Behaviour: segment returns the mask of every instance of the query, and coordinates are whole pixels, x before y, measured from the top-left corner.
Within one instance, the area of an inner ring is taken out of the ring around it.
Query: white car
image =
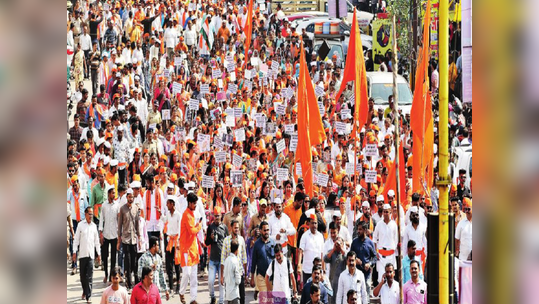
[[[450,165],[450,171],[452,178],[452,182],[456,185],[458,182],[459,170],[462,169],[466,170],[466,180],[465,184],[469,189],[472,175],[472,145],[468,145],[466,146],[461,146],[454,148],[454,167]]]
[[[374,99],[374,106],[376,111],[380,108],[385,109],[389,106],[388,97],[393,94],[393,73],[389,72],[367,72],[367,78],[369,94],[368,95]],[[410,112],[413,99],[413,96],[408,83],[405,78],[400,75],[397,75],[398,104],[400,110],[402,110],[403,115],[409,114]]]

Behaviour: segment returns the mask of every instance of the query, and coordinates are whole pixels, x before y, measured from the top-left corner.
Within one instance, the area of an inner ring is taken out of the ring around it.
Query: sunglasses
[[[241,205],[244,207],[248,205],[245,203]]]
[[[471,211],[471,208],[468,207],[463,209],[465,211],[463,212],[467,212]]]

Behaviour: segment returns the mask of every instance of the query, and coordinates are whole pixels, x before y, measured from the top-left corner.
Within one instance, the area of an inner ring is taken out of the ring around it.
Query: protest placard
[[[210,151],[210,135],[198,133],[197,138],[197,144],[199,148],[199,152],[202,153]]]
[[[289,148],[291,152],[296,152],[298,141],[298,135],[296,134],[292,134],[291,137],[290,142],[290,146]]]
[[[365,149],[365,156],[378,156],[378,149],[376,144],[366,144]]]
[[[317,102],[320,115],[323,116],[325,115],[325,108],[322,101],[318,101],[320,102]]]
[[[288,169],[286,168],[277,168],[277,181],[284,181],[288,180],[289,176],[288,175]]]
[[[213,79],[217,79],[221,77],[222,75],[222,73],[220,69],[212,69],[212,77]]]
[[[230,94],[236,94],[238,89],[236,84],[230,83],[229,82],[227,92],[230,92]]]
[[[173,82],[173,94],[176,94],[181,93],[182,88],[182,84],[177,82]]]
[[[174,57],[174,66],[180,66],[182,65],[182,61],[183,61],[182,57]]]
[[[242,112],[242,108],[234,108],[234,117],[237,118],[241,118]]]
[[[302,176],[302,172],[301,163],[297,162],[299,163],[296,163],[295,170],[296,168],[296,175],[301,177]]]
[[[315,88],[315,93],[316,97],[320,97],[320,96],[324,95],[324,90],[323,86],[316,85]]]
[[[238,142],[242,142],[245,141],[245,129],[243,128],[239,128],[241,129],[236,129],[235,132],[236,141]]]
[[[217,163],[222,163],[226,162],[226,156],[227,152],[223,151],[216,151],[214,155],[215,155],[215,159]]]
[[[212,176],[208,176],[204,175],[202,177],[202,188],[207,188],[211,189],[215,187],[215,182],[213,177]]]
[[[242,157],[236,154],[232,154],[233,158],[232,159],[233,164],[236,168],[240,168],[242,164],[243,160]]]
[[[276,110],[276,114],[283,116],[285,115],[286,109],[286,105],[285,105],[281,103],[279,103],[278,105],[277,103]]]
[[[199,106],[199,100],[194,99],[190,99],[189,104],[189,110],[196,111],[198,110]]]
[[[170,120],[170,114],[171,110],[169,109],[163,109],[162,112],[162,119],[165,120]]]
[[[284,126],[285,128],[285,133],[289,134],[293,134],[295,129],[295,125],[293,124],[288,124]]]
[[[243,171],[241,170],[231,170],[230,174],[231,180],[232,183],[234,188],[239,188],[243,186]]]
[[[351,109],[342,109],[340,115],[342,120],[352,118],[351,111]]]
[[[329,179],[329,176],[326,174],[317,174],[317,181],[318,185],[323,186],[321,187],[326,187]]]
[[[281,139],[281,140],[277,142],[276,146],[277,150],[277,153],[280,153],[285,150],[286,146],[285,141],[285,139]]]
[[[352,162],[347,162],[345,167],[345,171],[347,175],[353,175],[354,173],[354,163]]]
[[[337,133],[341,134],[345,134],[346,128],[346,124],[342,122],[338,121],[336,121],[335,124],[335,129]]]
[[[200,93],[203,94],[208,94],[210,93],[209,88],[209,84],[201,84],[200,87]]]
[[[376,183],[377,177],[377,171],[375,170],[365,170],[365,182],[368,183]]]

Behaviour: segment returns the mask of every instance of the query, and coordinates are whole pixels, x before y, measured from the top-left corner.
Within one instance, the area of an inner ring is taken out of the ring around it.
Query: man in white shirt
[[[272,298],[279,298],[283,296],[289,304],[291,295],[290,292],[290,286],[292,286],[293,296],[297,298],[297,291],[293,268],[288,259],[285,259],[281,244],[277,244],[274,248],[275,259],[270,264],[267,270],[265,278],[267,290]],[[281,303],[283,302],[273,301],[276,303]]]
[[[239,288],[242,280],[242,274],[241,270],[242,268],[238,256],[240,246],[237,240],[232,240],[230,244],[230,254],[226,259],[224,264],[223,273],[225,289],[225,300],[229,304],[240,304],[240,292]]]
[[[87,207],[85,210],[85,219],[78,224],[73,243],[73,254],[72,259],[75,260],[78,258],[80,262],[80,279],[83,290],[82,298],[85,298],[88,303],[90,302],[92,287],[94,262],[93,264],[95,252],[101,252],[100,246],[100,242],[98,234],[97,227],[93,221],[93,211],[91,207]],[[96,263],[100,263],[100,254],[96,258]]]
[[[317,218],[315,213],[311,213],[309,216],[309,224],[310,230],[304,233],[301,238],[300,243],[298,254],[298,264],[297,269],[298,273],[303,272],[303,282],[307,282],[307,281],[311,276],[313,265],[313,261],[315,257],[323,258],[323,253],[324,239],[322,234],[317,231],[318,223]]]
[[[419,223],[425,227],[427,226],[427,217],[425,216],[425,212],[423,208],[421,208],[420,204],[419,206],[421,197],[418,193],[413,193],[412,196],[411,206],[413,207],[415,206],[418,208],[417,211],[419,215]],[[411,207],[407,210],[405,218],[405,223],[406,225],[410,224]]]
[[[391,206],[388,204],[383,204],[383,220],[377,223],[373,235],[373,241],[375,245],[378,260],[376,266],[378,270],[378,281],[380,281],[383,274],[382,269],[389,263],[395,265],[396,263],[395,253],[397,248],[398,240],[398,236],[397,225],[394,221],[390,219],[391,211]]]
[[[177,282],[175,292],[179,294],[180,278],[180,270],[179,259],[177,264],[176,262],[176,251],[179,250],[179,236],[181,215],[176,209],[177,197],[172,195],[168,195],[166,204],[168,211],[165,216],[161,217],[161,220],[167,228],[166,235],[167,243],[165,252],[166,266],[166,270],[169,282],[170,290],[173,290],[173,271],[177,272],[176,273]]]
[[[172,26],[172,22],[170,20],[168,26],[165,30],[164,33],[164,41],[168,58],[172,58],[174,51],[174,49],[178,42],[178,37],[179,35],[176,29]]]
[[[110,274],[116,265],[116,255],[118,232],[118,212],[119,210],[118,203],[114,200],[115,196],[115,189],[113,185],[108,186],[106,191],[107,195],[107,203],[104,203],[101,209],[100,221],[99,222],[100,242],[103,244],[101,254],[103,258],[103,264],[105,275],[103,282],[106,283],[107,279],[111,282],[107,266],[109,253],[109,245],[110,247],[111,259]]]
[[[274,202],[274,206],[275,212],[269,217],[268,222],[270,229],[270,235],[271,239],[275,240],[276,244],[280,244],[283,248],[283,254],[287,254],[287,249],[286,245],[288,240],[288,236],[292,236],[296,234],[296,230],[293,225],[290,219],[287,215],[282,212],[283,210],[282,201],[280,198],[276,198]]]
[[[191,21],[188,21],[188,28],[184,31],[184,35],[186,46],[187,44],[188,49],[191,49],[196,43],[196,33],[194,29]]]
[[[369,304],[369,296],[367,292],[366,286],[366,282],[363,273],[356,268],[356,253],[353,251],[349,251],[347,254],[347,269],[340,274],[338,284],[336,299],[336,304],[345,304],[347,300],[347,294],[349,290],[353,290],[357,292],[361,297],[361,304]]]
[[[408,209],[411,213],[410,217],[411,223],[407,225],[404,231],[402,243],[405,247],[409,240],[414,240],[416,243],[416,251],[415,256],[418,261],[423,261],[426,256],[427,251],[426,227],[420,223],[418,207],[413,206]]]
[[[466,214],[466,218],[461,220],[458,224],[456,229],[455,238],[455,244],[456,254],[461,261],[469,260],[468,259],[472,251],[472,203],[471,199],[465,198],[463,200],[463,210]]]
[[[92,49],[92,43],[90,35],[89,35],[87,26],[83,26],[83,34],[80,35],[80,38],[79,42],[81,46],[82,51],[84,52],[86,63],[86,67],[84,71],[85,78],[88,79],[89,77],[90,67],[89,69],[90,64],[89,60],[90,56],[90,53]]]
[[[382,277],[378,286],[377,285],[372,294],[376,297],[380,296],[380,304],[400,304],[400,290],[398,282],[394,280],[395,273],[393,264],[389,263],[385,265],[385,272]],[[379,271],[380,273],[383,271]]]
[[[163,192],[159,188],[155,186],[154,176],[152,175],[147,177],[147,189],[143,196],[143,210],[146,220],[148,235],[148,237],[154,236],[160,239],[160,233],[161,229],[159,220],[162,215],[164,216],[166,211],[165,206],[164,196]]]

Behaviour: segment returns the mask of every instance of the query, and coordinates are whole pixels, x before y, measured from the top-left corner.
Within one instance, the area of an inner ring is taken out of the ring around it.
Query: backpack
[[[275,261],[274,259],[271,263],[272,276],[271,274],[270,279],[270,280],[273,286],[275,270]],[[290,261],[288,258],[285,258],[287,262],[287,274],[291,266]],[[289,277],[289,287],[291,290],[292,286],[291,281]]]

